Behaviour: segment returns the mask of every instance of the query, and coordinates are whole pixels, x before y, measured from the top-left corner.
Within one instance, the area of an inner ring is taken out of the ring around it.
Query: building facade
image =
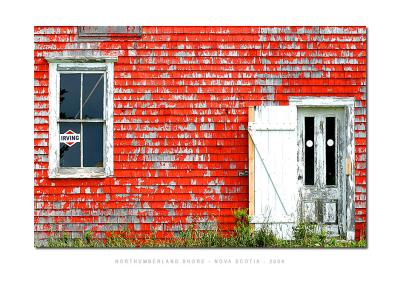
[[[137,239],[153,233],[159,238],[170,238],[193,224],[202,229],[217,228],[223,233],[231,233],[235,226],[234,210],[247,208],[256,226],[266,223],[276,224],[277,233],[301,219],[325,224],[334,235],[357,240],[366,235],[366,129],[367,27],[138,27],[60,26],[34,28],[34,200],[35,245],[46,245],[47,239],[65,233],[72,237],[82,237],[83,232],[91,230],[96,238],[105,239],[110,232],[128,229]]]

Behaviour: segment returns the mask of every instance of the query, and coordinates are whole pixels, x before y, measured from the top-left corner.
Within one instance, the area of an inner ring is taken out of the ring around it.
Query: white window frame
[[[117,58],[106,58],[102,57],[90,58],[52,58],[50,57],[45,59],[49,62],[49,163],[48,174],[49,178],[103,178],[112,176],[114,171],[113,162],[113,108],[114,104],[113,100],[114,86],[114,63]],[[105,83],[104,110],[104,118],[105,122],[104,126],[103,145],[103,167],[60,167],[59,150],[60,152],[59,141],[59,126],[58,122],[59,114],[59,74],[65,71],[70,72],[96,72],[94,71],[104,72],[106,76]]]

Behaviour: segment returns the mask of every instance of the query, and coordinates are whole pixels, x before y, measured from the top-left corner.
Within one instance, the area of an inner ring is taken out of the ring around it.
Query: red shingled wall
[[[71,233],[72,237],[80,236],[84,230],[92,230],[98,238],[105,237],[105,232],[119,230],[126,226],[139,236],[157,230],[158,237],[168,237],[193,222],[203,226],[214,219],[223,232],[234,228],[233,208],[248,208],[248,177],[239,177],[238,172],[247,169],[247,107],[263,104],[287,104],[287,96],[339,96],[355,98],[356,162],[356,239],[365,232],[366,218],[366,27],[143,27],[141,37],[123,36],[111,36],[108,41],[98,42],[77,41],[77,27],[35,27],[34,75],[35,121],[34,155],[35,165],[35,239],[40,245],[50,235],[60,232]],[[99,54],[119,56],[115,66],[114,117],[114,177],[103,179],[48,179],[48,64],[44,56],[86,49]]]

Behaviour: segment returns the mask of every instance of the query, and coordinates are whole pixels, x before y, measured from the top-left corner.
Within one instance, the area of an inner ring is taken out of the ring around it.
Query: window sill
[[[49,178],[55,179],[70,178],[75,179],[96,178],[105,178],[111,176],[106,174],[105,169],[106,168],[99,168],[93,167],[95,168],[65,168],[59,169],[56,171],[52,173],[49,170]]]

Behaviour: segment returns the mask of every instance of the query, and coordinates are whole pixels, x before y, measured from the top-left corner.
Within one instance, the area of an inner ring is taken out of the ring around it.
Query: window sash
[[[57,82],[58,80],[57,89],[57,132],[60,136],[60,123],[80,123],[80,135],[81,139],[80,144],[80,167],[62,167],[61,164],[60,153],[58,153],[58,161],[57,166],[59,170],[72,169],[89,168],[84,166],[84,141],[83,143],[84,132],[83,123],[103,123],[103,167],[90,167],[96,169],[104,169],[106,152],[105,147],[105,142],[106,136],[105,131],[105,115],[106,111],[105,104],[106,106],[107,80],[107,74],[102,67],[103,72],[97,69],[83,69],[82,67],[74,69],[75,68],[61,68],[57,67]],[[103,119],[83,119],[83,74],[103,74]],[[80,74],[80,88],[79,119],[60,119],[60,98],[61,74]],[[60,148],[60,143],[58,147]]]
[[[102,123],[107,121],[103,119],[102,119],[60,119],[56,121],[59,123]]]
[[[105,121],[107,114],[106,106],[107,100],[107,93],[108,91],[107,86],[108,76],[106,71],[100,72],[102,71],[90,70],[83,70],[81,67],[73,69],[69,68],[69,71],[61,71],[57,67],[57,91],[56,89],[57,95],[57,121],[59,122],[63,120],[99,120],[97,119],[82,119],[83,113],[82,114],[83,108],[82,104],[83,94],[83,74],[103,74],[103,120]],[[80,85],[80,119],[60,119],[60,85],[61,87],[60,80],[60,74],[81,74]]]
[[[80,166],[78,167],[63,167],[59,164],[61,164],[60,153],[58,153],[58,168],[61,169],[68,169],[91,168],[104,169],[105,167],[105,158],[106,154],[105,143],[106,138],[105,125],[106,121],[104,120],[68,120],[66,123],[76,123],[80,123],[80,135],[81,139],[80,144]],[[83,124],[86,123],[102,123],[103,136],[103,148],[102,152],[103,160],[103,167],[85,167],[84,164],[84,131]],[[63,122],[58,122],[57,128],[58,130],[58,135],[60,135],[60,123],[65,123],[63,120]],[[59,147],[60,149],[60,145],[59,143]],[[79,121],[81,122],[76,122]]]

